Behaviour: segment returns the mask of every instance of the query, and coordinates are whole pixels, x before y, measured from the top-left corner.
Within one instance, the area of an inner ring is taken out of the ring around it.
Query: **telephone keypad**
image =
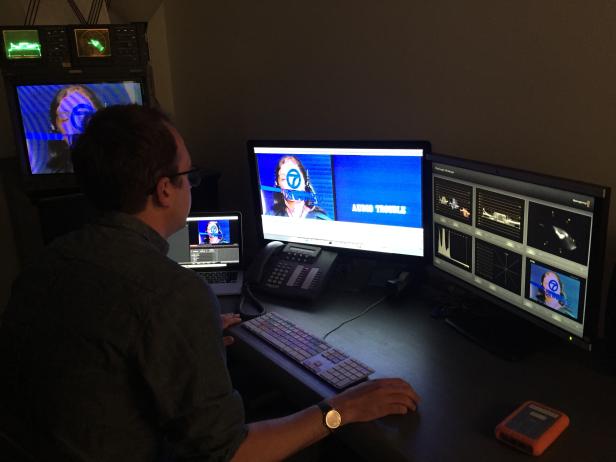
[[[313,255],[309,254],[304,254],[297,252],[290,252],[285,255],[285,257],[287,260],[299,263],[309,263],[313,261],[314,259]]]
[[[281,286],[283,282],[287,279],[289,272],[294,265],[290,263],[283,261],[279,261],[270,274],[267,279],[266,283],[269,287],[276,288]]]

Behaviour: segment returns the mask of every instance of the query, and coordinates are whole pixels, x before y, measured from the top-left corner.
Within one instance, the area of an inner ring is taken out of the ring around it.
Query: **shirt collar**
[[[160,234],[144,222],[132,215],[121,212],[109,212],[103,214],[96,220],[99,224],[116,228],[121,228],[129,230],[143,237],[149,242],[161,253],[165,255],[167,254],[169,247],[167,240],[163,238]]]

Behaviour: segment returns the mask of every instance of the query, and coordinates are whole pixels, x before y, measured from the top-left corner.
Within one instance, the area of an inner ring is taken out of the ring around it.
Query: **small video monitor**
[[[39,37],[39,32],[36,30],[3,30],[3,37],[6,59],[8,60],[37,59],[41,58],[41,43]]]
[[[83,58],[105,58],[111,56],[111,49],[110,44],[109,29],[104,28],[102,29],[74,29],[77,52],[78,57]]]

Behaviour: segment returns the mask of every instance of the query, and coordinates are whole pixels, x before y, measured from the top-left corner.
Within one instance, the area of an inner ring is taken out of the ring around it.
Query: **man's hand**
[[[240,314],[230,313],[224,313],[226,314],[221,314],[221,318],[222,326],[223,331],[232,326],[241,322]],[[225,346],[229,346],[234,342],[234,338],[231,336],[223,336],[223,342]]]
[[[367,381],[350,388],[328,400],[331,406],[339,411],[342,417],[343,423],[364,422],[372,420],[391,414],[406,414],[409,410],[415,411],[420,400],[419,396],[411,386],[403,380],[397,379],[379,379]]]

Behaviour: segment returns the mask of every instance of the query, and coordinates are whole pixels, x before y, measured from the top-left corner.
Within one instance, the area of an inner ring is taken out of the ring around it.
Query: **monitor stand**
[[[514,361],[524,358],[538,349],[549,334],[544,331],[540,331],[537,327],[497,306],[488,304],[478,304],[470,308],[455,308],[445,316],[445,322],[467,337],[495,355],[507,360]]]

